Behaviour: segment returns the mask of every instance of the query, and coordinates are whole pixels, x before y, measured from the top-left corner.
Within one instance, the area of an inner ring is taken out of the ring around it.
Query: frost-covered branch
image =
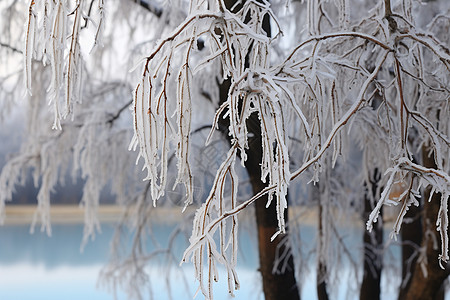
[[[203,141],[208,145],[225,119],[231,147],[220,160],[209,192],[195,215],[190,243],[183,256],[183,262],[192,259],[200,291],[210,300],[213,296],[213,283],[218,280],[218,264],[225,266],[229,292],[233,294],[240,284],[236,270],[238,245],[238,215],[263,196],[268,195],[267,206],[275,205],[278,228],[273,237],[286,232],[287,191],[294,180],[320,181],[326,189],[331,189],[333,177],[320,175],[332,168],[343,169],[355,153],[362,158],[362,166],[353,174],[344,173],[345,180],[338,189],[347,189],[352,176],[368,183],[373,169],[387,172],[379,183],[385,187],[366,225],[371,229],[383,205],[401,205],[393,230],[394,236],[398,233],[408,208],[420,200],[420,188],[429,187],[441,196],[438,229],[441,235],[441,261],[448,261],[447,205],[450,188],[449,184],[450,130],[448,116],[450,56],[448,46],[435,35],[438,20],[448,21],[447,15],[434,18],[425,33],[416,28],[411,3],[380,1],[368,10],[369,4],[346,0],[325,4],[316,0],[309,0],[292,13],[302,15],[293,22],[279,18],[278,2],[258,1],[237,1],[232,5],[221,0],[195,0],[178,2],[183,20],[176,24],[161,19],[163,8],[146,1],[134,1],[154,14],[143,13],[146,17],[129,19],[130,32],[118,25],[113,25],[119,37],[136,35],[138,25],[145,25],[144,32],[160,21],[162,30],[139,42],[142,59],[137,80],[129,74],[135,85],[132,104],[132,125],[123,126],[129,97],[127,85],[119,86],[127,91],[115,96],[111,85],[96,84],[99,78],[83,79],[89,71],[97,71],[87,63],[104,64],[103,48],[97,47],[92,60],[82,55],[83,31],[91,23],[95,25],[90,42],[92,47],[113,45],[114,38],[101,39],[108,30],[106,2],[102,0],[91,1],[87,9],[86,0],[56,1],[29,1],[25,15],[23,63],[25,91],[30,99],[30,137],[17,157],[9,161],[0,176],[0,215],[27,167],[34,167],[35,182],[42,181],[38,199],[37,220],[41,220],[45,230],[50,231],[49,207],[51,191],[66,170],[60,166],[67,161],[62,154],[72,153],[74,173],[80,172],[86,182],[82,202],[86,212],[85,241],[99,229],[97,211],[101,189],[110,182],[109,174],[121,174],[131,154],[118,154],[131,126],[134,133],[128,149],[139,149],[136,161],[145,172],[146,187],[138,189],[141,195],[134,197],[144,211],[134,211],[137,234],[132,246],[139,249],[148,217],[144,213],[166,195],[166,189],[182,184],[184,189],[185,208],[194,202],[194,178],[192,128],[197,119],[202,95],[208,94],[209,104],[217,106],[211,114],[210,135]],[[268,187],[246,199],[237,199],[241,183],[237,169],[246,163],[254,133],[247,123],[256,115],[261,144],[260,178]],[[53,129],[65,129],[56,134],[39,128],[37,121],[48,118],[34,99],[39,96],[52,104]],[[131,273],[144,283],[146,279],[143,269],[149,256],[139,251],[132,251],[132,256],[123,263],[127,266],[135,264]],[[112,178],[114,192],[120,199],[135,186],[125,179],[134,176]],[[418,158],[423,145],[432,153],[436,168],[424,167]],[[230,82],[226,100],[219,104],[217,83]],[[400,181],[408,186],[398,197],[391,199],[390,192]],[[75,102],[81,113],[76,124],[63,120],[72,114]],[[353,16],[352,5],[361,5],[367,13],[362,18]],[[172,183],[170,165],[172,156],[176,158],[176,175]],[[270,18],[274,34],[265,31],[262,24]],[[281,36],[290,27],[306,31]],[[120,58],[110,53],[114,60],[113,70]],[[113,275],[122,272],[121,268],[110,270]],[[148,193],[152,204],[145,203]]]
[[[396,236],[399,232],[403,219],[408,209],[411,204],[418,206],[419,203],[417,199],[421,197],[418,191],[421,187],[425,188],[431,186],[430,200],[434,193],[441,193],[441,203],[440,210],[437,217],[437,229],[440,233],[442,245],[441,246],[441,254],[439,259],[446,263],[449,259],[448,250],[448,205],[450,185],[450,177],[447,173],[434,169],[426,168],[412,162],[404,157],[398,160],[394,168],[387,171],[390,173],[389,179],[375,208],[370,215],[367,224],[367,230],[372,230],[373,224],[377,220],[380,210],[383,205],[397,205],[401,203],[402,207],[393,228],[392,236]],[[395,183],[405,177],[407,173],[412,173],[409,188],[404,191],[397,199],[390,199],[389,195]],[[418,184],[413,184],[417,176]]]
[[[135,147],[137,140],[141,148],[139,156],[144,157],[150,180],[164,184],[166,148],[159,148],[156,142],[151,141],[152,136],[166,137],[164,126],[171,123],[154,105],[164,107],[176,98],[177,126],[182,129],[183,119],[181,109],[183,103],[190,107],[191,95],[179,91],[192,91],[189,85],[200,69],[219,60],[223,79],[230,78],[231,82],[227,100],[217,109],[209,139],[213,135],[220,118],[226,117],[230,120],[229,130],[232,146],[216,175],[209,197],[196,214],[190,247],[185,252],[183,262],[191,257],[196,269],[196,276],[200,284],[199,288],[208,298],[212,297],[212,283],[216,278],[216,262],[224,264],[227,270],[230,294],[238,286],[233,255],[227,257],[225,248],[216,245],[214,235],[218,234],[221,244],[227,235],[233,248],[234,230],[228,233],[223,229],[230,219],[233,225],[235,216],[264,194],[268,194],[270,206],[272,195],[276,196],[279,231],[274,234],[285,233],[284,212],[286,207],[285,197],[289,183],[310,169],[314,172],[313,180],[317,180],[323,155],[333,145],[333,166],[342,152],[343,129],[348,128],[379,94],[383,100],[384,112],[372,126],[382,127],[383,139],[394,141],[390,145],[389,154],[393,160],[410,159],[411,153],[409,142],[411,116],[428,133],[436,147],[440,148],[437,138],[446,141],[446,134],[436,130],[424,115],[412,113],[411,108],[418,103],[406,98],[409,81],[403,78],[404,73],[414,74],[410,69],[411,61],[401,55],[402,47],[417,36],[391,33],[397,29],[374,17],[367,28],[361,25],[360,31],[340,31],[310,36],[293,48],[279,64],[270,64],[270,47],[272,40],[268,39],[257,23],[266,13],[271,15],[268,4],[244,3],[237,11],[230,12],[219,2],[209,1],[209,10],[197,11],[201,5],[196,2],[191,3],[194,12],[172,33],[156,45],[146,60],[142,82],[137,89],[135,104]],[[223,185],[228,181],[233,187],[237,178],[231,173],[238,154],[244,163],[248,146],[246,121],[252,112],[259,115],[263,153],[261,164],[261,181],[268,181],[268,188],[236,207],[234,196],[230,195],[231,203],[223,196]],[[305,153],[303,165],[291,173],[288,163],[289,157],[286,139],[286,120],[295,117],[302,127]],[[201,35],[210,42],[210,53],[198,63],[192,55],[194,39]],[[418,42],[419,46],[429,49],[447,67],[446,53],[432,40]],[[171,97],[166,89],[171,82],[168,67],[176,67],[178,74],[178,94]],[[178,155],[180,171],[189,163],[182,151]],[[346,75],[358,83],[355,89],[344,80]],[[183,139],[185,131],[179,129],[173,140]],[[145,125],[155,118],[161,118],[160,125]],[[155,196],[160,197],[164,185],[157,185]],[[441,150],[436,150],[436,161],[442,161]],[[206,278],[202,271],[205,263],[209,270]],[[404,213],[412,202],[404,200]],[[183,175],[186,188],[191,176]],[[392,178],[387,184],[386,191],[395,183]],[[181,143],[186,150],[189,146],[189,139]],[[174,53],[180,53],[183,58],[177,62]],[[147,133],[147,128],[158,128],[157,132]],[[388,8],[389,18],[398,17]],[[403,216],[400,215],[396,227],[398,231]],[[399,18],[411,27],[408,18]],[[319,25],[312,32],[320,32]],[[161,157],[147,153],[161,153]],[[347,18],[343,10],[342,21]],[[429,75],[421,73],[419,79]],[[441,87],[437,92],[446,92]],[[384,201],[378,203],[378,210]],[[143,99],[149,99],[148,105]],[[224,210],[226,202],[229,208]]]

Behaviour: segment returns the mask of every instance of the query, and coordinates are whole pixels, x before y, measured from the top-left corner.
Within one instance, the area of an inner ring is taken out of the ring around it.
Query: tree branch
[[[23,51],[20,50],[8,44],[1,42],[0,43],[0,47],[4,47],[9,49],[16,53],[23,54]]]
[[[139,5],[148,11],[152,13],[157,17],[160,18],[162,14],[163,10],[150,1],[140,0],[130,0],[133,2]]]

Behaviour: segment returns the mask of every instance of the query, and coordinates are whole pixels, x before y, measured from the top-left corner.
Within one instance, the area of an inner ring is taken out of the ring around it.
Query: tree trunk
[[[379,300],[381,290],[380,286],[381,280],[382,265],[383,231],[383,227],[382,216],[380,216],[371,233],[365,229],[363,238],[364,246],[364,264],[363,279],[360,291],[360,299],[369,300]],[[371,189],[367,188],[365,194],[363,220],[367,220],[374,207],[374,200],[377,196],[377,190],[379,179],[379,174],[377,170],[374,171],[372,185]]]
[[[422,235],[417,233],[422,232],[421,211],[421,204],[419,207],[411,206],[406,216],[413,221],[402,224],[401,235],[402,243],[402,283],[400,289],[399,296],[399,300],[404,300],[409,289],[411,284],[412,274],[414,274],[416,266],[418,253],[422,240]]]
[[[324,202],[323,195],[321,185],[322,179],[312,187],[311,185],[311,200],[318,202],[318,207],[319,211],[318,216],[318,238],[317,259],[316,282],[316,288],[317,292],[318,300],[328,300],[329,298],[327,290],[327,267],[324,259],[321,254],[325,246],[325,239],[327,239],[326,232],[326,224],[324,224],[324,210],[326,203]]]
[[[260,262],[260,271],[262,276],[263,284],[263,289],[266,300],[299,300],[300,296],[295,277],[295,271],[293,257],[290,255],[286,257],[287,261],[281,262],[279,266],[287,266],[283,271],[274,270],[274,264],[278,258],[276,253],[284,253],[286,249],[286,243],[281,243],[285,235],[279,235],[272,243],[270,240],[272,236],[278,229],[278,224],[275,204],[277,199],[273,199],[271,207],[266,208],[267,196],[263,196],[255,202],[255,208],[258,238],[258,246]],[[267,185],[261,181],[261,169],[260,165],[262,156],[261,131],[259,119],[256,114],[252,114],[247,122],[248,132],[253,134],[249,139],[249,148],[247,152],[248,156],[245,166],[250,178],[254,195],[264,189]],[[219,85],[220,99],[220,104],[227,99],[229,87],[232,82],[228,79]],[[220,117],[219,120],[219,130],[229,139],[228,131],[229,119]],[[285,216],[287,222],[287,208]]]
[[[436,221],[440,205],[440,200],[441,194],[435,193],[430,202],[424,203],[423,208],[423,216],[422,241],[421,245],[425,250],[427,264],[425,266],[427,276],[423,273],[419,262],[416,262],[409,287],[399,299],[404,300],[427,299],[439,299],[443,296],[440,291],[445,280],[450,273],[450,269],[447,265],[446,269],[440,269],[438,258],[441,250],[438,243],[436,248],[433,239],[439,241],[440,238],[436,230]],[[424,147],[422,151],[423,166],[431,168],[437,168],[433,159],[433,155],[428,156],[429,151]],[[427,189],[424,194],[424,200],[427,201],[430,195],[430,189]],[[430,235],[434,235],[432,238]]]
[[[266,300],[288,300],[300,299],[299,291],[296,282],[294,264],[292,254],[284,258],[288,261],[278,262],[280,266],[286,266],[285,270],[274,270],[274,264],[278,258],[277,253],[281,254],[288,250],[286,243],[281,243],[286,236],[280,234],[272,243],[270,240],[272,236],[278,229],[278,224],[276,210],[276,200],[273,199],[272,204],[266,209],[267,196],[265,196],[255,202],[257,228],[258,234],[258,245],[260,260],[260,270],[263,281],[263,289]],[[253,136],[249,141],[248,158],[245,165],[249,174],[254,194],[258,193],[268,185],[261,181],[261,170],[260,165],[262,153],[260,125],[257,115],[253,114],[249,119],[247,125]],[[284,217],[287,222],[287,209]]]
[[[319,257],[317,264],[316,285],[318,300],[328,300],[329,298],[327,290],[327,280],[326,282],[327,274],[327,267],[325,263]],[[319,221],[319,241],[321,238],[321,232],[323,228],[322,227],[322,223],[323,222]],[[319,207],[319,211],[323,210],[322,209],[320,205]],[[319,243],[323,243],[320,240]],[[320,248],[318,252],[320,253]]]
[[[286,266],[281,270],[274,270],[274,264],[278,258],[277,253],[283,254],[286,249],[287,244],[282,242],[286,235],[280,235],[272,242],[271,238],[278,229],[278,223],[275,204],[277,199],[273,199],[272,205],[266,209],[267,196],[263,196],[255,202],[255,208],[258,238],[258,246],[260,261],[260,270],[263,282],[263,289],[266,300],[299,300],[300,296],[295,277],[295,270],[292,254],[285,257],[288,261],[280,262],[279,266]],[[264,189],[268,185],[261,181],[261,172],[262,146],[260,122],[257,114],[252,114],[247,121],[248,132],[254,135],[249,135],[247,155],[248,155],[245,166],[250,178],[254,195]],[[228,99],[228,93],[231,83],[230,78],[219,84],[219,106]],[[229,141],[230,136],[228,134],[229,119],[220,117],[218,122],[220,131],[225,134]],[[270,38],[270,21],[268,15],[263,18],[262,25]],[[230,9],[236,4],[236,0],[225,0],[226,7]],[[241,8],[242,3],[233,9],[237,10]],[[286,208],[285,215],[286,222],[288,210]]]

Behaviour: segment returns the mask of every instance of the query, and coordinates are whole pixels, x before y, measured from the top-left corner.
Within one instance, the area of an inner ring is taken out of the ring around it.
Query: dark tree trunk
[[[318,300],[328,300],[329,298],[327,290],[327,280],[326,282],[327,274],[327,268],[323,261],[319,259],[317,263],[317,267],[316,282],[317,286],[316,287],[317,292]],[[321,222],[319,222],[319,232],[321,229]],[[321,208],[318,209],[321,210]]]
[[[360,290],[360,299],[369,300],[379,300],[380,296],[381,288],[380,288],[382,267],[383,227],[382,216],[380,216],[371,233],[365,229],[363,238],[364,246],[364,254],[363,252],[364,262],[363,281]],[[367,220],[374,207],[374,200],[377,196],[377,191],[379,179],[379,173],[375,170],[373,177],[371,190],[367,187],[364,198],[364,207],[363,220]]]
[[[399,300],[404,300],[409,289],[411,284],[411,276],[415,271],[418,253],[422,240],[422,234],[417,234],[422,232],[421,213],[421,206],[417,207],[411,206],[406,216],[413,221],[402,224],[401,234],[402,246],[402,283],[400,287]]]
[[[316,282],[316,288],[317,292],[318,300],[328,300],[329,298],[327,290],[327,267],[324,261],[321,257],[322,250],[324,246],[324,241],[327,237],[325,236],[326,224],[323,223],[324,217],[324,205],[325,205],[322,192],[323,192],[323,188],[321,188],[321,179],[320,182],[311,187],[311,199],[314,201],[318,201],[318,210],[319,208],[318,217],[318,246],[317,251],[318,255],[317,259]]]
[[[260,270],[263,281],[263,289],[266,300],[300,300],[299,290],[296,283],[294,263],[291,255],[285,258],[288,260],[279,264],[287,267],[281,272],[278,270],[274,270],[274,264],[278,258],[276,253],[283,253],[286,249],[286,243],[281,243],[285,235],[279,235],[275,240],[271,242],[271,238],[278,229],[278,224],[275,204],[277,199],[274,199],[270,207],[266,208],[267,196],[263,196],[255,202],[255,208],[258,238],[258,246],[260,261]],[[260,122],[257,114],[252,114],[247,121],[248,132],[253,134],[248,142],[247,159],[245,166],[250,178],[254,195],[264,189],[268,185],[261,181],[261,165],[262,151]],[[219,85],[220,100],[219,105],[228,99],[228,93],[231,83],[229,78]],[[225,134],[229,141],[229,137],[228,133],[229,119],[220,117],[218,122],[221,132]],[[263,19],[263,28],[270,37],[270,21],[267,15]],[[235,5],[236,0],[225,0],[225,4],[229,10]],[[234,8],[238,10],[242,4]],[[287,222],[287,210],[286,210],[285,218]]]
[[[277,253],[283,253],[286,249],[285,243],[281,243],[282,239],[286,237],[280,234],[272,243],[270,240],[272,236],[278,229],[277,217],[275,204],[277,199],[274,199],[272,204],[269,208],[265,208],[268,198],[265,196],[255,202],[255,208],[258,238],[258,246],[260,262],[260,270],[263,281],[263,289],[266,300],[299,300],[300,296],[295,277],[295,270],[292,255],[284,259],[289,260],[279,264],[287,266],[286,269],[281,272],[274,270],[274,264],[277,258]],[[252,189],[255,194],[259,192],[267,186],[261,180],[261,170],[260,165],[262,154],[260,122],[257,115],[253,113],[247,121],[248,131],[254,135],[249,140],[249,148],[247,152],[248,156],[245,166],[250,178]],[[220,94],[221,102],[226,99],[230,85],[230,80],[226,80],[220,86]],[[229,123],[228,119],[220,118],[219,123],[220,130],[229,137],[227,133]],[[285,217],[287,222],[287,210]]]
[[[317,277],[317,291],[318,299],[321,300],[327,300],[329,299],[326,287],[327,287],[325,280],[322,280],[324,279],[320,277],[319,273],[324,274],[326,273],[326,267],[323,263],[319,262]]]
[[[266,210],[264,200],[268,200],[263,198],[256,203],[256,216],[258,235],[258,245],[260,260],[260,270],[263,281],[263,289],[266,300],[275,300],[279,299],[288,300],[295,300],[300,299],[299,291],[295,279],[293,258],[289,255],[287,263],[281,261],[280,265],[287,265],[286,270],[281,271],[273,270],[275,260],[277,259],[277,253],[283,253],[286,249],[285,243],[279,244],[285,236],[279,235],[272,243],[270,240],[271,236],[277,231],[276,217],[274,205]],[[275,219],[275,224],[272,223]]]
[[[270,240],[273,235],[278,229],[278,223],[275,203],[277,199],[273,199],[272,204],[266,209],[267,196],[265,196],[255,202],[257,228],[258,234],[258,245],[260,260],[260,270],[263,280],[263,288],[266,300],[288,300],[300,299],[295,277],[295,272],[293,259],[291,255],[285,258],[288,262],[279,262],[279,265],[287,265],[286,269],[282,271],[278,270],[274,270],[274,263],[278,258],[276,253],[284,253],[286,249],[286,244],[281,242],[283,238],[287,238],[283,235],[279,235],[272,243]],[[257,115],[253,114],[249,119],[247,125],[253,136],[249,141],[249,145],[248,158],[245,165],[250,177],[253,193],[257,193],[264,189],[267,185],[261,181],[261,170],[260,165],[262,153],[260,125]],[[284,218],[287,220],[287,210]]]
[[[424,203],[423,208],[423,227],[421,231],[422,239],[421,246],[426,249],[426,255],[427,263],[425,267],[427,272],[427,276],[424,275],[418,262],[415,263],[415,267],[407,290],[401,296],[400,300],[428,299],[432,300],[437,299],[442,299],[442,285],[450,273],[450,268],[447,266],[444,270],[440,268],[438,258],[441,250],[439,246],[435,247],[433,237],[439,242],[440,238],[436,230],[436,221],[440,205],[440,200],[441,194],[435,193],[430,202]],[[432,156],[428,156],[429,150],[424,148],[422,151],[423,166],[431,168],[436,168],[434,161]],[[430,194],[430,189],[426,189],[424,199],[428,201]],[[434,237],[428,236],[434,233]]]

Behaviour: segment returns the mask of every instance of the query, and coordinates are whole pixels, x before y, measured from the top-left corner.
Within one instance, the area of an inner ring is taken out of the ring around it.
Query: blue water
[[[114,225],[106,223],[102,225],[102,233],[97,235],[95,241],[88,243],[83,252],[79,252],[83,230],[83,224],[53,224],[52,229],[52,238],[39,232],[29,235],[29,225],[6,225],[0,227],[0,300],[51,300],[55,299],[75,300],[86,299],[99,300],[114,299],[113,293],[97,287],[98,273],[107,264],[110,254],[110,245],[114,230]],[[178,263],[187,244],[186,236],[178,235],[174,242],[175,262],[169,270],[163,260],[156,256],[150,260],[147,269],[151,287],[147,292],[150,298],[158,300],[175,299],[192,299],[198,286],[193,277],[193,267],[189,262],[179,268]],[[256,249],[256,235],[253,227],[242,225],[239,239],[238,274],[242,288],[236,292],[236,299],[263,300],[260,275],[258,271],[258,257]],[[317,299],[315,292],[315,255],[312,250],[316,247],[315,230],[309,226],[302,226],[300,241],[303,245],[303,256],[306,269],[302,287],[302,299]],[[357,279],[349,264],[344,262],[339,274],[339,286],[333,294],[333,299],[357,299]],[[152,229],[154,242],[162,247],[167,246],[169,236],[176,225],[164,224],[153,224]],[[361,267],[358,255],[360,245],[361,231],[351,227],[345,240],[356,253],[354,260]],[[383,285],[383,299],[395,299],[396,288],[395,279],[387,273],[382,277]],[[231,299],[227,294],[226,277],[221,268],[220,281],[214,287],[214,299]],[[390,264],[398,260],[399,248],[390,254]],[[119,292],[118,299],[127,299],[125,292]],[[155,246],[149,243],[149,251],[154,250]],[[196,299],[204,299],[200,293]]]
[[[110,224],[102,224],[102,233],[97,235],[94,241],[88,243],[81,253],[80,248],[83,230],[83,224],[53,224],[51,237],[41,233],[29,234],[29,225],[6,225],[0,227],[0,300],[43,300],[62,299],[69,300],[92,299],[99,300],[114,299],[112,293],[98,288],[97,284],[99,272],[108,261],[110,250],[110,244],[114,231],[114,226]],[[184,264],[182,268],[178,268],[179,258],[170,270],[170,275],[167,275],[167,269],[157,257],[150,264],[146,270],[149,274],[151,290],[147,292],[155,299],[160,300],[169,299],[168,285],[173,299],[192,299],[197,287],[192,275],[193,271],[191,264]],[[262,295],[259,274],[256,270],[258,263],[255,239],[249,236],[247,231],[240,238],[241,251],[239,255],[240,264],[238,270],[241,286],[235,299],[262,299]],[[162,247],[167,246],[168,238],[173,229],[174,225],[155,224],[152,230],[158,243]],[[221,274],[222,282],[215,286],[214,293],[216,299],[230,299],[227,295],[225,274]],[[180,257],[186,246],[185,238],[179,236],[175,241],[175,254]],[[125,293],[119,292],[118,299],[126,299]],[[199,295],[196,299],[202,299],[203,295]],[[153,246],[149,242],[149,251]]]

